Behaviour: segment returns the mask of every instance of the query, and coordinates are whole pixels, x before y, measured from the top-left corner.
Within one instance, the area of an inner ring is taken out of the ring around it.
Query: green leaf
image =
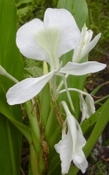
[[[17,25],[16,16],[16,10],[14,2],[13,2],[10,0],[7,3],[7,0],[1,0],[0,3],[0,65],[2,65],[7,71],[9,73],[17,79],[20,80],[23,78],[23,60],[19,51],[16,46],[15,40],[16,36],[16,23]],[[6,92],[8,89],[13,83],[5,77],[1,76],[0,77],[0,81],[3,86]]]
[[[51,99],[49,85],[48,83],[42,90],[39,95],[39,102],[40,106],[39,110],[40,108],[41,121],[44,128],[45,128],[48,118],[50,111],[50,107]]]
[[[21,107],[17,105],[15,106],[10,107],[7,103],[6,101],[4,92],[1,90],[0,91],[0,98],[1,96],[0,101],[0,114],[1,112],[4,116],[5,117],[21,132],[25,137],[28,141],[29,143],[33,142],[31,140],[31,135],[30,130],[27,126],[22,123],[22,118],[21,116],[23,115],[21,109]]]
[[[60,173],[60,161],[58,153],[57,155],[55,148],[54,150],[54,145],[59,142],[59,141],[61,138],[62,127],[60,126],[61,124],[62,126],[61,116],[62,118],[61,113],[62,112],[58,110],[60,110],[59,106],[56,103],[52,104],[52,108],[49,114],[45,129],[44,131],[45,139],[47,142],[49,148],[48,161],[49,166],[48,169],[48,175],[53,174],[57,174],[55,173],[61,174],[57,172],[59,171]],[[54,163],[54,159],[56,160],[55,164],[52,163]],[[53,156],[56,155],[55,157]],[[60,125],[58,124],[60,123]]]
[[[16,110],[13,110],[13,113],[12,110],[8,105],[6,102],[6,100],[4,94],[0,88],[0,174],[4,174],[9,175],[14,174],[19,175],[20,171],[21,152],[22,142],[22,136],[20,132],[12,125],[6,117],[7,116],[11,118],[13,117],[13,120],[18,120],[20,124],[21,120],[21,118],[22,114],[20,109],[16,105]],[[16,113],[16,112],[18,112],[17,116]]]
[[[22,139],[21,134],[18,134],[18,131],[1,113],[0,116],[0,174],[13,175],[11,174],[19,175],[20,173],[20,161],[18,160],[21,160],[21,148],[22,144],[21,139]]]
[[[0,116],[0,174],[9,175],[19,175],[20,173],[21,155],[22,139],[22,135],[10,122],[6,117],[10,117],[10,119],[14,120],[14,121],[22,124],[22,114],[21,110],[19,106],[15,106],[11,107],[6,103],[6,99],[5,94],[9,87],[13,85],[13,82],[7,78],[3,76],[0,76],[0,114],[1,112]],[[18,50],[15,43],[16,31],[16,23],[17,25],[16,16],[16,10],[14,2],[11,0],[1,0],[0,3],[0,65],[1,65],[13,76],[20,81],[23,77],[23,61],[21,55]]]
[[[101,109],[99,113],[98,114],[98,119],[94,128],[90,136],[84,149],[86,155],[87,157],[96,143],[99,137],[103,131],[105,127],[109,121],[109,114],[108,110],[109,106],[109,98],[105,103],[100,109]]]

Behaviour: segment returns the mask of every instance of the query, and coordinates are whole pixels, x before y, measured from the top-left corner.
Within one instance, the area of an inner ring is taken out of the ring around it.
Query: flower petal
[[[94,73],[100,71],[106,67],[106,66],[105,64],[94,61],[87,61],[89,62],[82,63],[78,63],[68,62],[65,66],[61,68],[59,72],[62,73],[64,73],[72,75],[83,75],[91,73]]]
[[[72,153],[72,146],[71,139],[69,134],[68,134],[61,140],[60,141],[60,142],[54,145],[56,146],[54,146],[56,150],[60,155],[61,163],[61,167],[62,171],[61,169],[62,174],[64,174],[68,173],[71,163],[72,159],[72,155],[71,157]]]
[[[89,115],[92,115],[95,111],[95,104],[93,99],[90,94],[86,96],[85,100],[88,107]]]
[[[76,48],[75,47],[72,59],[73,62],[84,62],[83,58],[94,48],[98,41],[101,35],[101,33],[100,33],[91,41],[93,35],[93,31],[92,30],[88,30],[86,26],[87,25],[84,25],[81,32],[80,42]]]
[[[65,9],[54,9],[48,8],[45,13],[44,20],[44,21],[46,28],[51,28],[58,29],[60,32],[60,40],[58,44],[59,45],[58,50],[58,58],[64,54],[65,53],[71,50],[77,46],[79,42],[80,38],[80,32],[75,20],[71,13]],[[51,39],[52,37],[52,41],[51,45],[55,44],[54,43],[54,39],[56,39],[52,36],[52,32],[50,35]]]
[[[37,19],[33,19],[33,20],[25,24],[21,27],[19,29],[17,32],[16,43],[21,53],[26,57],[32,59],[40,60],[44,60],[46,61],[48,56],[44,49],[39,46],[41,45],[38,45],[35,39],[36,39],[35,36],[38,32],[40,36],[40,31],[44,31],[45,29],[44,24],[41,20]]]
[[[70,91],[74,91],[79,93],[80,101],[80,109],[82,113],[82,116],[81,123],[87,118],[89,118],[95,111],[95,106],[94,101],[91,95],[86,92],[83,91],[75,88],[68,88],[67,90]],[[58,92],[61,93],[66,92],[66,90],[67,89],[64,89]],[[83,96],[87,96],[85,98],[85,100]]]
[[[82,150],[84,146],[86,143],[86,141],[84,137],[81,129],[79,124],[75,118],[73,118],[75,117],[71,115],[70,111],[68,112],[70,115],[67,115],[67,120],[66,118],[68,126],[68,131],[70,135],[70,138],[72,142],[71,145],[72,143],[72,160],[76,167],[77,166],[83,173],[85,172],[88,165],[88,163]]]
[[[63,9],[54,9],[48,8],[45,12],[44,18],[44,22],[38,19],[35,19],[22,26],[18,31],[17,34],[16,43],[22,54],[28,58],[31,58],[39,60],[44,60],[48,62],[52,68],[56,68],[59,64],[59,60],[58,59],[60,56],[76,47],[79,42],[80,36],[80,32],[75,21],[73,17],[67,10]]]
[[[87,55],[96,45],[101,36],[101,33],[99,33],[95,38],[86,45],[84,46],[82,50],[80,59],[81,59]]]
[[[68,125],[68,131],[70,134],[70,135],[72,142],[73,146],[71,147],[73,147],[72,152],[73,155],[76,151],[77,149],[77,151],[81,149],[82,149],[82,148],[86,143],[86,141],[83,135],[81,128],[79,124],[75,118],[70,112],[68,108],[66,106],[67,111],[66,112],[67,116],[66,120]]]
[[[73,163],[83,172],[81,173],[85,173],[88,166],[88,163],[82,150],[78,150],[73,157]]]
[[[95,111],[95,107],[93,98],[89,95],[91,94],[86,95],[85,100],[82,94],[80,94],[80,109],[82,113],[81,123],[86,119],[90,117]]]
[[[31,99],[37,95],[42,89],[45,85],[52,77],[54,74],[53,70],[52,72],[49,73],[43,76],[36,78],[28,78],[16,84],[8,90],[7,94],[6,95],[7,101],[10,105],[19,104],[23,103]]]
[[[59,143],[55,145],[55,148],[56,150],[60,155],[61,162],[62,174],[64,174],[68,173],[70,167],[71,161],[83,172],[85,172],[88,165],[87,161],[84,154],[82,150],[83,147],[86,143],[86,141],[84,137],[81,129],[79,124],[75,118],[70,112],[68,108],[66,103],[63,101],[62,103],[67,116],[63,126],[62,134],[62,138]],[[66,126],[67,123],[67,128]]]

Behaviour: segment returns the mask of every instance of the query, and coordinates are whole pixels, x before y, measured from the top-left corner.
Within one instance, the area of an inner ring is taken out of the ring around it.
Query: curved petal
[[[12,105],[16,104],[20,104],[25,102],[33,98],[34,97],[40,92],[47,82],[51,79],[54,74],[54,72],[53,71],[43,76],[36,78],[28,78],[16,84],[8,90],[8,91],[6,95],[7,100],[8,104]]]
[[[89,95],[91,94],[86,95],[85,100],[82,94],[80,94],[80,109],[82,113],[81,123],[86,119],[90,117],[95,111],[95,107],[93,98]]]
[[[82,44],[87,45],[91,40],[93,35],[93,31],[92,30],[88,30],[86,29],[85,41],[86,42]]]
[[[80,32],[75,20],[71,13],[65,9],[54,9],[48,8],[45,13],[44,20],[44,24],[45,22],[46,29],[52,28],[57,29],[60,31],[60,39],[58,45],[58,58],[64,54],[65,53],[71,50],[76,47],[79,43],[80,37]],[[54,42],[55,37],[52,35],[52,31],[51,33],[49,33],[50,38],[53,38],[51,39],[52,43],[51,44],[55,43]]]
[[[83,75],[91,73],[93,73],[103,70],[106,66],[105,64],[94,61],[87,61],[89,62],[82,63],[78,63],[68,62],[65,66],[61,68],[59,72],[62,73],[70,74],[71,75],[75,75],[80,76],[78,75]]]
[[[17,32],[16,41],[16,43],[21,53],[26,57],[32,59],[40,60],[44,60],[47,61],[48,57],[48,56],[45,50],[38,45],[36,41],[36,34],[38,34],[38,32],[40,37],[40,30],[41,31],[45,31],[44,23],[41,20],[37,19],[33,19],[33,20],[25,24],[22,27],[21,26]]]
[[[81,53],[81,58],[80,59],[84,57],[95,47],[101,36],[101,33],[99,33],[93,40],[88,43],[86,43],[88,44],[84,46]]]
[[[64,123],[62,133],[62,138],[59,143],[55,145],[55,148],[56,150],[60,155],[61,162],[62,174],[67,174],[70,167],[71,161],[83,172],[85,172],[88,165],[88,163],[82,150],[83,147],[86,143],[86,141],[84,137],[80,126],[78,122],[75,118],[70,112],[68,107],[66,103],[63,101],[62,103],[65,111],[66,113],[66,121]],[[66,124],[67,122],[67,126],[66,128]],[[66,133],[67,131],[67,135]]]
[[[59,143],[55,144],[55,146],[54,146],[58,154],[59,153],[60,154],[61,164],[61,170],[62,174],[64,174],[68,173],[71,163],[72,159],[72,146],[71,139],[69,134],[67,134],[62,140],[61,139]]]
[[[88,163],[82,150],[78,150],[73,157],[73,163],[83,172],[81,173],[85,173],[88,166]]]
[[[81,129],[79,124],[72,114],[71,115],[70,111],[68,111],[69,115],[67,115],[68,133],[69,131],[71,142],[72,140],[72,154],[71,152],[72,156],[72,160],[75,165],[76,166],[83,172],[85,172],[88,165],[88,163],[82,150],[82,149],[86,143],[86,141],[84,137]]]
[[[40,60],[44,60],[48,62],[51,65],[52,69],[57,67],[59,65],[59,61],[58,59],[60,56],[76,47],[79,42],[80,36],[80,32],[75,21],[73,17],[67,10],[63,9],[54,9],[48,8],[45,12],[44,18],[44,22],[38,19],[35,19],[22,26],[18,31],[17,34],[16,42],[18,47],[19,48],[21,53],[28,58],[30,58]]]

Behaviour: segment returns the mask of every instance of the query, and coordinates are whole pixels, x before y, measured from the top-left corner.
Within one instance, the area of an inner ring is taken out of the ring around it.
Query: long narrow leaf
[[[6,99],[5,94],[9,87],[13,85],[13,82],[7,78],[3,76],[0,76],[0,112],[3,114],[0,114],[0,174],[9,175],[19,175],[20,173],[21,154],[22,140],[22,136],[20,132],[15,128],[5,116],[6,112],[6,108],[8,108],[7,112],[7,116],[13,117],[9,114],[11,110],[14,117],[14,120],[21,122],[22,122],[22,114],[21,109],[17,106],[9,107],[6,103]],[[1,65],[13,76],[19,80],[23,79],[23,61],[21,56],[17,48],[15,43],[16,31],[16,23],[17,25],[16,16],[16,10],[15,6],[14,1],[10,0],[1,0],[0,3],[0,65]]]

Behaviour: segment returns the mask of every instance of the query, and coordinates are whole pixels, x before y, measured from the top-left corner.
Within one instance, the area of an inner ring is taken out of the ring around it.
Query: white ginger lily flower
[[[54,146],[56,150],[60,155],[61,163],[61,170],[62,174],[64,174],[68,173],[72,160],[74,164],[74,165],[78,167],[82,172],[82,173],[86,173],[85,172],[88,166],[88,163],[85,157],[83,150],[82,150],[84,146],[86,143],[86,141],[82,133],[82,131],[79,124],[76,120],[75,118],[70,112],[65,102],[63,102],[63,105],[67,116],[63,126],[62,135],[62,139]]]
[[[22,54],[28,58],[37,60],[46,61],[50,66],[50,72],[47,74],[37,78],[28,78],[18,83],[9,89],[6,95],[7,99],[7,101],[10,105],[19,104],[20,104],[29,100],[36,96],[42,89],[49,80],[55,75],[59,73],[65,74],[66,73],[73,75],[84,75],[84,74],[96,72],[101,70],[104,69],[105,65],[96,62],[90,63],[90,62],[85,65],[68,62],[63,68],[61,64],[60,65],[59,59],[62,55],[70,51],[76,47],[79,43],[80,37],[80,32],[75,21],[73,17],[67,10],[63,9],[54,9],[48,8],[45,12],[44,16],[44,20],[42,23],[42,21],[38,19],[34,19],[24,25],[18,30],[17,35],[16,42],[19,49]]]
[[[84,28],[83,26],[81,33],[80,42],[78,46],[74,49],[74,53],[72,59],[73,62],[82,62],[82,59],[94,48],[101,36],[101,33],[100,33],[92,40],[91,40],[93,35],[93,31],[92,30],[88,30],[86,26],[84,24]]]

